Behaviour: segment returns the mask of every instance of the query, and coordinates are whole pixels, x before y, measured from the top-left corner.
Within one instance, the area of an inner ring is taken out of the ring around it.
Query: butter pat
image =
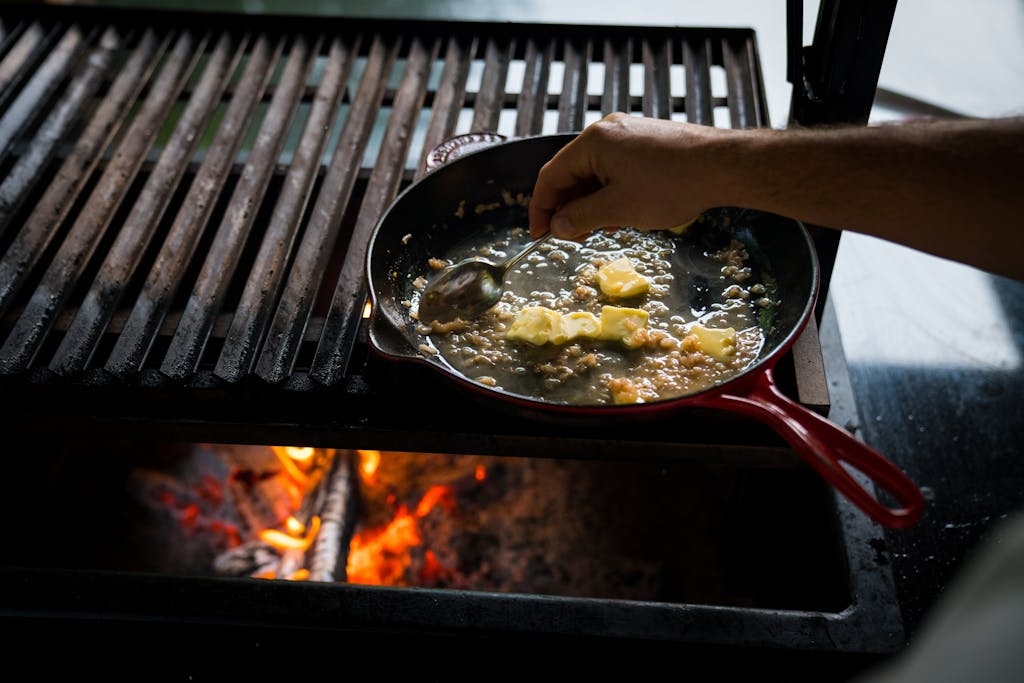
[[[561,344],[564,340],[564,334],[562,330],[561,317],[558,313],[550,309],[542,307],[525,307],[518,315],[506,333],[506,338],[524,341],[539,346],[549,342]]]
[[[590,312],[578,311],[562,315],[545,307],[534,306],[522,309],[506,333],[506,338],[530,343],[539,346],[549,343],[560,344],[579,338],[588,338],[617,341],[630,348],[640,347],[647,339],[646,326],[650,315],[641,309],[604,306],[600,319]]]
[[[603,293],[612,297],[630,297],[639,295],[647,292],[649,288],[649,281],[637,272],[628,257],[622,257],[603,266],[597,271],[597,280]]]
[[[737,337],[735,329],[731,327],[722,329],[707,328],[700,325],[693,325],[688,332],[697,338],[697,349],[719,360],[726,360],[736,354]]]
[[[649,314],[645,311],[640,309],[609,306],[603,306],[600,320],[601,328],[600,339],[620,341],[629,348],[635,348],[641,346],[647,339],[646,330]]]
[[[596,316],[588,312],[579,311],[566,314],[561,317],[562,332],[567,342],[580,337],[597,338],[600,336],[602,325]]]

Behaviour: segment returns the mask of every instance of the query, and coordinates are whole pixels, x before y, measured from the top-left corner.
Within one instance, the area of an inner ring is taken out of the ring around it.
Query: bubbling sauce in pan
[[[422,352],[441,355],[455,371],[481,384],[524,397],[562,404],[593,405],[651,402],[700,392],[730,378],[755,363],[763,346],[765,321],[776,304],[771,274],[751,267],[746,247],[731,234],[727,219],[706,214],[681,234],[637,231],[631,228],[592,233],[584,243],[551,239],[525,258],[506,277],[504,294],[496,306],[475,320],[446,322],[417,321]],[[600,316],[604,305],[640,309],[649,316],[636,348],[629,348],[619,340],[581,337],[562,343],[535,344],[506,337],[511,325],[524,308],[540,306],[564,314],[581,311]],[[474,255],[499,260],[517,251],[530,240],[526,228],[496,229],[489,227],[444,254],[434,255],[414,283],[411,299],[406,302],[415,321],[419,292],[436,269]],[[628,257],[637,273],[648,280],[647,292],[628,298],[613,298],[603,292],[596,275],[601,266]],[[691,331],[695,325],[717,330],[734,328],[736,348],[727,355],[706,352]]]

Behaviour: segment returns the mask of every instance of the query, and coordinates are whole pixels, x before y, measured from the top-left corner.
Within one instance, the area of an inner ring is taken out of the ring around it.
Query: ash
[[[702,536],[711,533],[700,479],[673,474],[664,468],[648,464],[394,452],[384,452],[374,479],[360,483],[362,510],[360,530],[386,524],[399,504],[413,510],[431,485],[451,487],[451,506],[436,505],[418,521],[422,544],[411,549],[412,560],[401,580],[407,586],[584,597],[660,600],[699,595],[706,599],[722,591]],[[481,465],[486,472],[482,482],[474,476]]]

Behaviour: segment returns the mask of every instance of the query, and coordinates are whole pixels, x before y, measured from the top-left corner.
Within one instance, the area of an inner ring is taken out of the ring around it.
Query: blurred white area
[[[949,0],[899,0],[879,80],[879,87],[907,95],[973,117],[995,117],[1024,114],[1024,3],[1019,0],[982,0],[978,3]]]
[[[830,287],[847,361],[921,366],[938,365],[967,369],[1012,371],[1021,369],[1023,351],[1016,346],[995,288],[1018,285],[978,270],[870,237],[847,232],[842,239]],[[964,116],[988,118],[1024,114],[1024,3],[1019,0],[986,0],[972,4],[947,0],[899,0],[884,58],[871,124],[917,116],[942,116],[942,109]]]
[[[1022,364],[1021,353],[1006,322],[1003,308],[994,288],[1000,286],[1000,279],[962,264],[938,258],[864,235],[848,233],[843,236],[830,287],[848,363],[870,363],[921,368],[930,366],[985,371],[1018,371]]]

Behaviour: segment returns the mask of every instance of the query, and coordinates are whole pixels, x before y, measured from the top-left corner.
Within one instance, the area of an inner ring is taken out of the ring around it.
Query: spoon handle
[[[552,237],[552,233],[549,231],[541,237],[534,240],[528,244],[518,253],[504,263],[502,272],[506,273],[512,268],[526,255],[542,243],[547,241]]]

